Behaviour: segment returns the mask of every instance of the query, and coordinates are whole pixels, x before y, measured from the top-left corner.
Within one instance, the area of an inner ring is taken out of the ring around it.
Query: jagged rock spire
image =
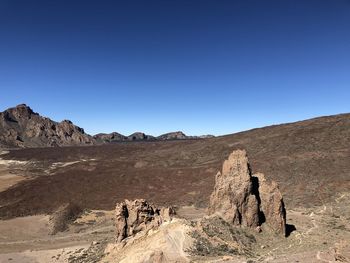
[[[213,193],[211,194],[209,208],[208,210],[209,214],[217,214],[230,223],[251,228],[255,228],[260,226],[265,222],[275,231],[285,235],[286,215],[282,196],[275,181],[269,182],[265,179],[263,174],[252,175],[251,172],[246,151],[242,150],[236,150],[229,155],[228,159],[224,161],[222,171],[217,173],[215,180],[215,185]]]

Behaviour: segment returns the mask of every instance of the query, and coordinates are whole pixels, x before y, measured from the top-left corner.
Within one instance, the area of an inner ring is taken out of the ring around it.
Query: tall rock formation
[[[217,213],[228,222],[231,222],[235,225],[241,225],[249,227],[257,227],[259,224],[259,206],[257,198],[253,191],[253,184],[249,169],[247,157],[245,151],[234,151],[223,164],[222,173],[218,172],[216,176],[214,190],[211,196],[210,201],[209,212],[210,214]]]
[[[235,225],[243,226],[251,228],[255,228],[264,223],[268,224],[274,231],[285,235],[286,215],[282,196],[275,182],[268,182],[265,178],[263,174],[252,175],[245,150],[236,150],[231,153],[227,160],[223,162],[222,172],[218,172],[215,179],[215,185],[214,190],[210,198],[210,202],[208,210],[209,214],[216,214],[220,216],[226,221]]]
[[[284,205],[282,194],[279,190],[278,185],[275,181],[267,181],[263,173],[257,173],[253,175],[253,178],[257,178],[259,185],[258,187],[260,200],[261,200],[260,205],[260,210],[261,208],[263,218],[270,227],[277,232],[285,234],[286,228],[286,211]]]
[[[65,120],[59,123],[51,120],[51,119],[43,117],[33,111],[31,108],[24,104],[21,104],[13,108],[10,108],[0,113],[0,143],[8,147],[36,147],[57,146],[80,145],[86,145],[93,144],[94,140],[91,136],[86,134],[82,128],[74,125],[71,121]]]

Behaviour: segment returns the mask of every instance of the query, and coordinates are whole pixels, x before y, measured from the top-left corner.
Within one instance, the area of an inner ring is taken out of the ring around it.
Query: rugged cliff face
[[[286,212],[284,206],[283,199],[276,182],[269,182],[265,179],[264,175],[260,173],[252,176],[246,152],[243,150],[236,150],[231,153],[228,159],[224,161],[222,171],[217,174],[215,180],[215,185],[214,190],[210,198],[209,210],[209,214],[217,214],[230,224],[243,226],[251,228],[257,228],[260,232],[260,226],[265,223],[276,232],[285,235],[286,223]]]
[[[71,121],[65,120],[59,123],[47,118],[41,116],[25,104],[21,104],[13,108],[10,108],[0,113],[0,144],[9,147],[34,147],[57,146],[80,145],[86,145],[93,144],[94,140],[91,136],[86,134],[82,128],[74,125]]]

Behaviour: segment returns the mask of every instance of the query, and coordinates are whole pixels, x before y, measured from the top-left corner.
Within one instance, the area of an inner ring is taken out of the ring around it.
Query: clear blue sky
[[[125,134],[140,131],[156,135],[169,131],[182,130],[189,135],[208,134],[225,134],[262,126],[299,120],[317,116],[350,112],[350,0],[275,0],[207,1],[203,0],[117,1],[70,1],[0,0],[0,110],[22,103],[28,104],[36,111],[57,121],[69,119],[90,133],[118,131]]]

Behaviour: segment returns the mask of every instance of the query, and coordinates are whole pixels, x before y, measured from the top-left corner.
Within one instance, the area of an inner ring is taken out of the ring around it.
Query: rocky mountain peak
[[[25,104],[21,104],[0,113],[0,144],[4,145],[7,147],[38,147],[57,146],[94,144],[93,138],[85,133],[83,129],[74,125],[71,121],[65,120],[59,123],[45,117],[43,117],[33,111],[30,107]]]
[[[11,108],[10,108],[4,111],[3,114],[5,118],[6,119],[10,121],[17,121],[20,119],[27,119],[31,118],[32,115],[38,115],[38,113],[35,113],[30,107],[25,104],[20,104],[15,107]]]
[[[66,119],[66,120],[61,121],[61,123],[73,124],[72,121]]]

